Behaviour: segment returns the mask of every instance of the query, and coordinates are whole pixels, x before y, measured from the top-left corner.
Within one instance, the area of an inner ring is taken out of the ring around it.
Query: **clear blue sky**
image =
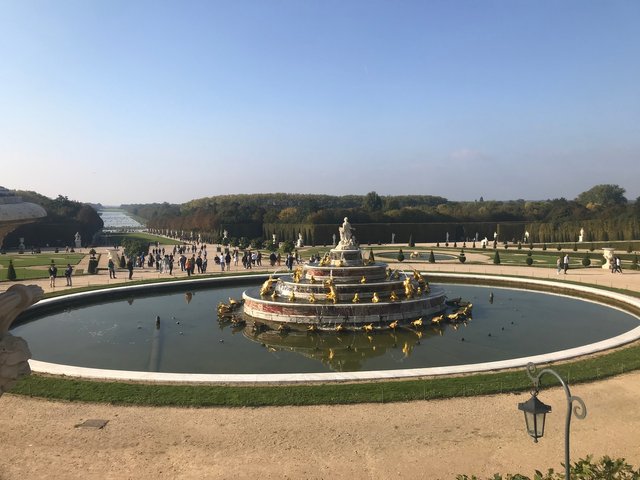
[[[218,194],[272,192],[346,194],[430,194],[460,200],[571,198],[599,183],[617,183],[631,200],[640,195],[640,1],[541,0],[487,1],[268,0],[198,1],[0,0],[0,185],[10,189],[31,189],[52,197],[62,194],[75,200],[108,204],[184,201]]]

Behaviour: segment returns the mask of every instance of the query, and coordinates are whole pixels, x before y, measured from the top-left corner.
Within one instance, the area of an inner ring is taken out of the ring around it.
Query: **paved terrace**
[[[368,479],[399,478],[452,479],[461,472],[487,478],[495,472],[533,474],[535,469],[562,471],[565,404],[564,393],[558,387],[542,391],[540,397],[554,409],[547,421],[545,437],[537,445],[525,434],[523,418],[515,405],[529,397],[525,394],[450,399],[444,401],[304,407],[220,408],[197,409],[136,407],[46,401],[7,394],[0,397],[3,418],[0,431],[3,454],[0,460],[0,476],[3,480],[32,479],[199,479],[323,479],[335,478]],[[589,411],[586,419],[573,421],[571,432],[571,461],[586,455],[624,457],[637,468],[640,464],[640,409],[635,407],[640,393],[640,371],[597,382],[572,387],[572,393],[583,398]],[[422,271],[461,272],[523,276],[581,282],[640,291],[640,272],[626,271],[622,275],[595,268],[569,270],[568,276],[556,275],[555,269],[492,265],[492,252],[487,252],[486,264],[473,265],[450,262],[411,264]],[[117,280],[110,280],[106,271],[95,275],[74,277],[74,285],[126,284],[126,271],[119,271]],[[88,419],[108,420],[105,428],[73,428]],[[156,270],[135,269],[134,279],[158,278]],[[50,291],[48,280],[28,281]],[[3,282],[0,291],[11,284]],[[468,262],[477,257],[468,254]],[[398,245],[388,250],[397,252]]]
[[[529,277],[553,280],[577,282],[608,287],[640,291],[640,270],[623,270],[624,274],[612,274],[609,270],[594,267],[586,268],[578,268],[572,265],[567,274],[557,275],[555,267],[549,268],[523,266],[493,265],[494,249],[487,249],[486,254],[466,251],[467,263],[462,264],[456,259],[441,261],[432,264],[425,261],[418,262],[409,259],[410,249],[403,245],[390,245],[388,250],[375,251],[377,260],[386,262],[393,268],[406,269],[415,268],[423,272],[431,272],[470,273]],[[73,287],[112,285],[121,285],[129,282],[127,270],[118,268],[116,273],[117,279],[110,279],[106,268],[110,253],[117,265],[121,250],[107,249],[97,249],[100,255],[97,275],[82,274],[73,276]],[[221,272],[220,266],[214,263],[211,252],[209,252],[209,264],[206,275],[217,274],[227,275],[242,272],[262,273],[273,272],[285,272],[284,259],[281,266],[270,267],[268,258],[263,258],[263,266],[255,266],[250,270],[246,270],[239,261],[237,266],[232,264],[229,271]],[[17,283],[23,283],[41,286],[45,292],[68,289],[63,274],[63,265],[59,265],[59,275],[54,288],[50,287],[48,278],[30,280]],[[153,280],[170,277],[168,273],[164,274],[158,270],[154,267],[135,268],[132,280]],[[385,251],[396,254],[401,247],[407,259],[402,263],[378,256]],[[187,273],[180,271],[179,265],[175,262],[172,278],[187,278]],[[77,266],[77,270],[87,271],[89,255],[84,258]],[[568,252],[574,260],[583,256],[585,251]],[[0,292],[5,291],[14,282],[0,282]],[[592,260],[597,258],[599,251],[590,252]],[[448,249],[452,255],[457,255],[460,249]],[[172,250],[173,246],[165,245],[167,251]],[[431,244],[417,245],[435,248]],[[471,262],[484,262],[480,264],[471,264]],[[304,248],[301,253],[304,257]]]

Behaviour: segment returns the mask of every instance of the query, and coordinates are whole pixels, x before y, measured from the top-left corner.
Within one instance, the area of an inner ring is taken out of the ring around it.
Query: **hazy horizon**
[[[182,203],[196,198],[237,193],[272,192],[333,194],[438,195],[453,201],[574,198],[582,192],[602,183],[621,185],[630,201],[640,196],[640,38],[637,32],[640,2],[583,0],[521,2],[454,0],[450,2],[413,0],[397,3],[380,0],[277,0],[154,2],[150,0],[35,2],[7,0],[0,3],[0,141],[1,186],[14,190],[32,190],[53,198],[61,194],[78,201],[115,206],[132,203]]]

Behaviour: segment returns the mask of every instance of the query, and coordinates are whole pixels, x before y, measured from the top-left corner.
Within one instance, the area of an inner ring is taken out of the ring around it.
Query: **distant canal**
[[[134,219],[124,210],[113,210],[100,210],[98,213],[101,217],[104,223],[104,230],[129,228],[134,229],[144,228],[144,226]]]

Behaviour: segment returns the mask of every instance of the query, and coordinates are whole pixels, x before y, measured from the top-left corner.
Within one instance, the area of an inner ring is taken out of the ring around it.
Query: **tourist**
[[[188,276],[190,277],[191,275],[191,259],[189,258],[190,259],[186,259],[184,263],[184,270],[186,270]],[[181,259],[182,261],[182,256]],[[182,266],[182,263],[181,264]]]
[[[231,264],[231,260],[232,258],[230,253],[227,249],[227,252],[225,256],[226,267],[227,271],[230,271]]]
[[[53,262],[52,262],[48,269],[49,276],[50,280],[50,287],[55,287],[55,280],[57,276],[57,268]]]
[[[225,270],[226,263],[226,259],[224,253],[221,252],[219,256],[219,263],[221,267],[221,271],[224,272]]]
[[[614,274],[615,272],[622,273],[621,266],[621,260],[619,256],[616,256],[614,259],[613,270]]]
[[[68,263],[64,273],[66,280],[66,286],[72,286],[72,282],[71,275],[72,277],[73,267],[69,264]]]
[[[172,273],[174,262],[174,255],[172,254],[170,255],[169,256],[169,274],[172,275]],[[174,248],[175,250],[175,247]]]
[[[112,258],[109,258],[108,263],[108,269],[110,278],[116,278],[115,270],[115,266],[114,262]]]
[[[196,266],[198,270],[198,273],[203,273],[202,270],[202,258],[199,254],[196,260],[195,261]]]
[[[567,252],[564,257],[564,274],[567,274],[567,271],[569,267],[569,256]]]
[[[556,262],[557,274],[558,276],[563,267],[563,263],[562,258],[561,256],[558,256]]]
[[[133,262],[131,258],[129,258],[126,264],[126,267],[129,272],[129,276],[128,277],[130,281],[132,279],[133,271],[134,267]]]

